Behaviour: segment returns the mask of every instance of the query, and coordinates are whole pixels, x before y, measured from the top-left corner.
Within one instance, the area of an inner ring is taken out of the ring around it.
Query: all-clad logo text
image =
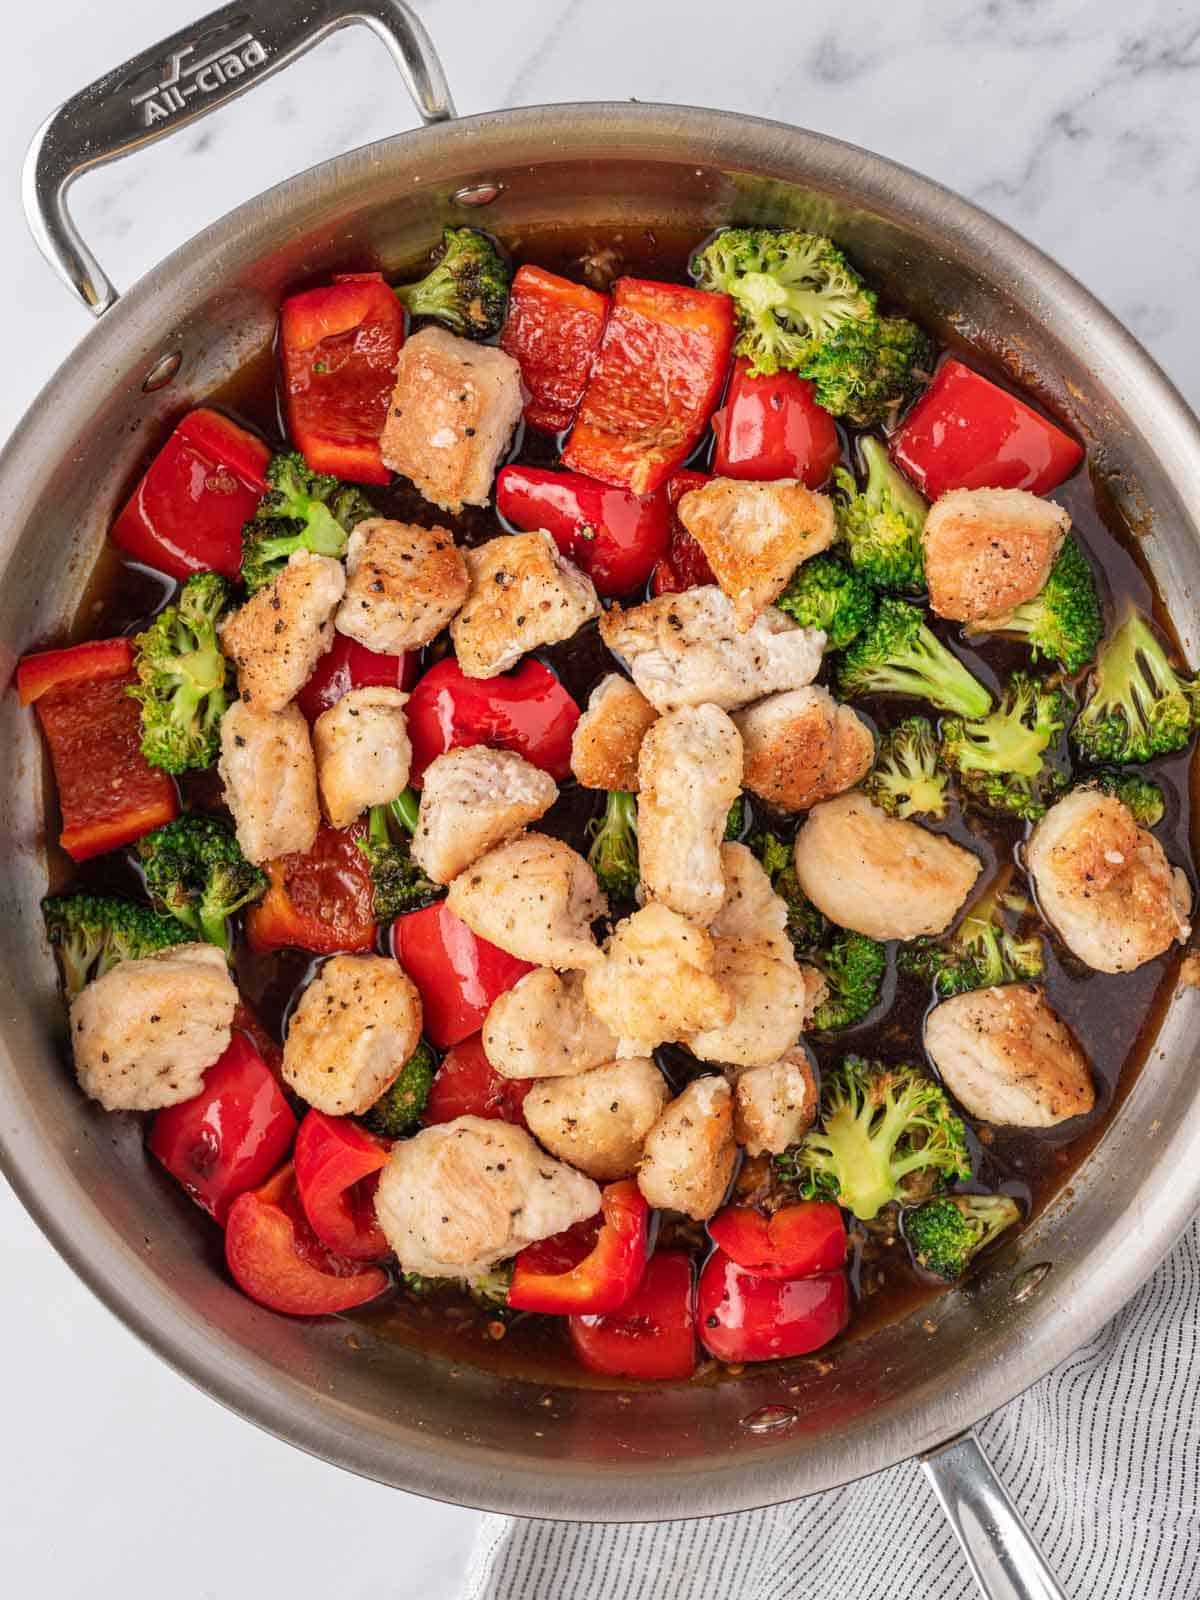
[[[193,61],[197,46],[191,45],[171,54],[169,68],[159,83],[133,97],[132,102],[146,127],[167,119],[186,108],[190,100],[214,93],[230,82],[239,78],[266,61],[268,51],[249,31],[229,43]]]

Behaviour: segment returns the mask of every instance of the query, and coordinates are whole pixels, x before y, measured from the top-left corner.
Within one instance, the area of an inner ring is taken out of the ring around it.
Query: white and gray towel
[[[1148,1284],[1088,1345],[978,1428],[981,1440],[1070,1600],[1200,1600],[1200,1225],[1198,1221]],[[608,1525],[484,1517],[463,1600],[974,1600],[977,1592],[964,1560],[916,1464],[910,1463],[809,1500],[749,1513],[684,1522]]]

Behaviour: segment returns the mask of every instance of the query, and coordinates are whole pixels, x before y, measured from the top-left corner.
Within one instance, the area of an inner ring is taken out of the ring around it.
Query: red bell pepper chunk
[[[700,437],[722,390],[734,337],[734,315],[731,297],[692,288],[624,277],[613,286],[612,308],[573,430],[562,455],[563,466],[641,495],[652,493],[683,463]]]
[[[686,1379],[692,1375],[696,1362],[692,1267],[688,1255],[681,1251],[657,1251],[649,1260],[639,1289],[615,1312],[571,1316],[568,1326],[573,1349],[580,1363],[593,1372],[609,1376],[655,1380]]]
[[[769,1217],[752,1207],[730,1206],[717,1213],[707,1225],[714,1242],[740,1267],[765,1277],[792,1279],[836,1272],[845,1265],[846,1233],[840,1207],[830,1202],[804,1201],[785,1206]]]
[[[455,1045],[444,1058],[432,1081],[429,1098],[421,1119],[427,1127],[455,1120],[461,1116],[472,1115],[525,1127],[523,1103],[535,1080],[507,1080],[493,1068],[484,1051],[481,1035],[477,1033]]]
[[[177,788],[167,774],[147,762],[141,751],[140,709],[126,691],[136,680],[131,639],[121,638],[26,656],[18,665],[16,679],[21,704],[34,704],[50,751],[63,823],[58,842],[74,860],[81,861],[128,844],[178,815]]]
[[[309,1109],[297,1133],[293,1160],[297,1187],[304,1214],[320,1242],[343,1257],[355,1260],[376,1260],[389,1253],[389,1246],[375,1216],[374,1197],[379,1172],[388,1159],[388,1147],[352,1120]]]
[[[569,427],[580,402],[602,334],[608,310],[607,296],[532,265],[519,268],[513,279],[506,322],[500,336],[500,347],[518,362],[529,398],[524,409],[525,421],[534,429],[554,433]]]
[[[514,465],[501,469],[496,482],[496,506],[501,515],[520,531],[548,530],[562,552],[592,579],[600,595],[624,595],[643,585],[666,548],[672,512],[664,489],[643,497],[575,474]]]
[[[198,408],[185,416],[160,450],[115,521],[111,534],[114,544],[136,560],[180,580],[209,569],[236,580],[240,573],[243,524],[252,518],[266,486],[265,474],[272,452],[264,442],[223,415],[208,408]]]
[[[347,831],[321,826],[312,849],[283,856],[264,864],[271,885],[264,896],[249,908],[245,923],[247,942],[258,953],[291,946],[322,954],[370,949],[375,941],[374,897],[369,864],[357,841],[362,835],[362,824],[355,824]]]
[[[671,516],[667,550],[654,569],[651,587],[654,595],[680,592],[698,586],[714,584],[716,580],[704,550],[679,520],[677,509],[679,501],[685,493],[713,480],[709,474],[684,469],[672,476],[666,487]]]
[[[383,686],[408,689],[416,679],[418,657],[410,652],[398,656],[371,651],[345,634],[335,632],[333,645],[320,659],[313,673],[296,697],[296,702],[310,724],[351,689],[366,686]]]
[[[815,385],[789,372],[752,376],[748,359],[737,358],[724,403],[711,419],[716,442],[712,469],[717,476],[748,480],[797,479],[816,490],[826,482],[840,456],[841,446],[833,416],[815,401]]]
[[[412,750],[410,782],[418,788],[425,769],[435,757],[457,747],[481,745],[514,751],[561,782],[569,776],[572,737],[581,712],[554,673],[539,661],[527,657],[514,671],[486,680],[469,678],[454,659],[447,657],[433,666],[418,682],[405,709]]]
[[[147,1147],[198,1204],[223,1225],[236,1197],[262,1184],[288,1156],[298,1123],[273,1073],[246,1036],[236,1031],[224,1053],[205,1074],[202,1091],[192,1099],[156,1113],[147,1138]]]
[[[379,272],[338,276],[332,285],[285,298],[280,311],[280,351],[288,431],[311,468],[353,482],[387,484],[391,475],[383,463],[379,445],[394,384],[394,369],[404,336],[403,309]]]
[[[943,363],[926,391],[913,406],[890,441],[891,458],[932,502],[948,490],[959,488],[1018,488],[1042,495],[1059,485],[1078,467],[1085,453],[1082,446],[1032,407],[952,357]]]
[[[347,1310],[374,1298],[388,1288],[388,1275],[378,1267],[366,1267],[339,1256],[322,1245],[310,1226],[301,1207],[293,1168],[290,1162],[262,1187],[238,1196],[228,1214],[225,1242],[227,1263],[237,1284],[248,1296],[269,1309],[288,1314],[314,1316]]]
[[[717,1248],[701,1270],[697,1298],[697,1317],[700,1340],[711,1355],[725,1362],[759,1361],[803,1355],[826,1344],[846,1327],[851,1309],[845,1272],[795,1279],[782,1279],[750,1273]]]
[[[594,1221],[561,1234],[530,1245],[517,1255],[507,1302],[511,1308],[553,1314],[598,1314],[614,1311],[625,1305],[637,1291],[646,1268],[649,1207],[633,1180],[625,1180],[607,1185],[601,1193],[602,1222],[597,1231]]]
[[[396,918],[392,925],[392,951],[421,994],[425,1032],[436,1048],[448,1049],[479,1029],[495,997],[509,989],[533,967],[477,936],[451,911],[444,900]]]

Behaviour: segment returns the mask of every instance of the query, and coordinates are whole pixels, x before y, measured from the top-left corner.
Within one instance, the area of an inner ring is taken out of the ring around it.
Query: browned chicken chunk
[[[592,690],[587,707],[576,727],[572,742],[571,765],[573,776],[582,786],[609,791],[637,792],[638,784],[638,757],[643,738],[658,716],[657,711],[631,681],[617,673],[610,673]]]
[[[618,1056],[649,1055],[658,1044],[684,1039],[698,1030],[730,1021],[733,1014],[733,997],[715,976],[716,950],[710,936],[664,905],[652,902],[618,924],[603,953],[602,962],[585,973],[584,992],[588,1004],[618,1040]]]
[[[1020,489],[956,489],[943,494],[930,508],[923,532],[924,559],[931,609],[949,619],[971,622],[1002,617],[1040,591],[1071,524],[1067,510]]]
[[[838,704],[824,687],[811,685],[767,698],[733,716],[744,744],[744,786],[778,809],[790,812],[802,811],[857,784],[871,768],[876,748],[871,730],[851,707]]]
[[[483,1048],[490,1063],[500,1075],[510,1079],[540,1079],[580,1074],[614,1059],[617,1039],[585,1002],[581,973],[574,971],[561,974],[545,967],[528,973],[492,1003],[482,1029]]]
[[[577,968],[601,963],[604,958],[593,937],[590,924],[607,913],[607,902],[586,860],[561,840],[531,831],[490,851],[452,881],[447,898],[448,906],[474,933],[522,960],[557,969]]]
[[[332,828],[345,828],[370,806],[389,803],[403,792],[408,782],[411,750],[403,708],[409,696],[399,689],[382,686],[365,686],[351,689],[317,718],[311,734],[323,811]]]
[[[551,535],[543,531],[502,535],[465,553],[471,581],[468,597],[450,627],[459,665],[466,676],[487,679],[513,667],[526,652],[569,639],[601,610],[592,582],[561,555]]]
[[[240,700],[231,705],[222,720],[219,768],[225,799],[235,823],[238,841],[246,858],[257,865],[289,853],[307,851],[314,844],[320,821],[316,768],[307,721],[294,703],[277,712],[264,712]]]
[[[360,522],[353,530],[347,548],[345,593],[334,620],[338,631],[377,653],[400,654],[429,644],[449,623],[465,600],[470,585],[466,565],[451,533],[441,526],[430,529],[374,517]]]
[[[797,964],[791,952],[781,957],[763,942],[716,939],[715,977],[733,998],[734,1009],[731,1021],[695,1033],[685,1042],[701,1060],[747,1066],[770,1064],[795,1044],[826,990],[825,980],[814,968]]]
[[[720,851],[729,810],[740,791],[742,780],[742,742],[730,717],[714,705],[686,707],[662,716],[647,730],[640,749],[637,822],[640,875],[647,898],[658,900],[701,926],[709,924],[720,909],[725,890]]]
[[[732,1094],[725,1078],[714,1075],[697,1078],[666,1108],[646,1136],[638,1176],[639,1189],[652,1207],[680,1211],[697,1221],[707,1220],[720,1207],[732,1175],[736,1152],[733,1135]]]
[[[283,1076],[292,1089],[311,1105],[330,1115],[362,1114],[389,1088],[421,1039],[422,1009],[418,991],[395,959],[367,954],[344,954],[328,959],[304,990],[290,1018],[283,1054]]]
[[[345,574],[339,561],[297,550],[277,578],[254,595],[225,621],[220,634],[222,650],[235,663],[242,700],[263,712],[283,710],[306,683],[321,656],[331,647],[334,633],[333,617],[344,592]]]
[[[658,1119],[670,1096],[662,1074],[651,1058],[637,1057],[613,1061],[578,1074],[535,1084],[521,1107],[529,1128],[547,1150],[597,1181],[605,1182],[631,1175],[638,1165],[647,1133]]]
[[[797,1046],[772,1063],[746,1069],[733,1074],[735,1140],[751,1157],[782,1152],[799,1141],[815,1121],[819,1102],[815,1073],[803,1048]]]
[[[413,857],[435,883],[448,883],[491,849],[542,816],[554,804],[558,791],[553,778],[512,751],[494,750],[483,745],[455,748],[434,759],[424,771],[417,828],[412,843]]]

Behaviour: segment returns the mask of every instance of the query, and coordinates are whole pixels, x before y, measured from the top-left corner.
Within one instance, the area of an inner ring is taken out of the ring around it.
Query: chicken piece
[[[434,882],[447,884],[487,852],[542,816],[554,803],[559,792],[553,778],[514,752],[493,749],[480,745],[452,749],[434,759],[424,771],[417,828],[412,841],[412,856]]]
[[[321,656],[330,649],[334,634],[333,617],[345,589],[345,574],[340,561],[302,551],[293,552],[281,574],[230,615],[220,630],[221,649],[236,665],[239,690],[243,701],[264,712],[279,711],[289,704],[306,683]]]
[[[421,1039],[422,1009],[418,990],[395,959],[367,954],[344,954],[327,960],[304,990],[290,1018],[283,1054],[282,1074],[289,1086],[313,1107],[330,1115],[362,1114],[390,1087]]]
[[[1045,1128],[1093,1110],[1095,1096],[1087,1061],[1074,1036],[1049,1005],[1041,988],[1034,984],[1009,984],[962,993],[933,1007],[925,1022],[925,1047],[945,1085],[970,1115],[998,1125]]]
[[[403,1271],[434,1277],[472,1278],[531,1243],[553,1235],[595,1215],[600,1209],[600,1192],[595,1182],[545,1154],[525,1130],[501,1121],[467,1115],[420,1131],[414,1137],[396,1141],[380,1175],[375,1202],[377,1219]]]
[[[816,1080],[812,1066],[803,1049],[798,1046],[789,1050],[777,1061],[739,1071],[733,1076],[735,1141],[752,1157],[780,1153],[799,1141],[815,1121],[819,1102]]]
[[[1070,516],[1064,508],[1021,489],[958,489],[945,492],[929,510],[922,536],[926,577],[932,611],[943,617],[968,623],[1004,616],[1041,590],[1070,526]]]
[[[1042,912],[1074,955],[1095,970],[1112,973],[1129,972],[1189,937],[1192,896],[1185,872],[1170,864],[1157,838],[1138,826],[1129,810],[1117,798],[1083,787],[1058,800],[1037,824],[1026,846],[1025,858]]]
[[[571,972],[561,975],[547,968],[539,968],[521,978],[513,987],[493,1000],[482,1030],[483,1049],[494,1070],[507,1079],[536,1079],[578,1075],[615,1058],[617,1039],[585,1003],[581,973]]]
[[[624,612],[615,604],[601,617],[600,630],[605,643],[631,674],[636,686],[660,713],[709,702],[728,711],[772,693],[809,684],[819,671],[825,636],[821,631],[802,627],[771,606],[745,632],[735,629],[731,603],[716,586],[701,586],[679,594],[664,595]]]
[[[572,739],[571,770],[577,781],[585,787],[609,791],[636,792],[638,787],[638,759],[643,737],[659,715],[635,685],[620,674],[610,673],[591,692],[586,710],[578,722]]]
[[[471,591],[450,628],[460,669],[471,678],[491,678],[511,668],[529,651],[569,639],[601,610],[593,583],[563,556],[549,533],[538,531],[500,536],[466,552]]]
[[[682,495],[676,510],[681,523],[702,548],[718,584],[732,602],[736,629],[745,633],[759,614],[782,592],[798,565],[831,545],[838,535],[833,504],[828,496],[810,490],[797,480],[745,481],[719,477]]]
[[[347,546],[345,594],[334,618],[337,630],[373,651],[396,655],[427,645],[447,626],[468,595],[469,579],[466,564],[449,531],[439,526],[429,529],[382,518],[369,518],[355,525]]]
[[[520,959],[556,969],[572,969],[600,963],[604,958],[591,933],[591,923],[607,914],[607,901],[588,862],[564,842],[537,832],[528,832],[486,854],[452,881],[447,898],[448,908],[479,936]]]
[[[727,1081],[719,1075],[697,1077],[667,1106],[645,1138],[638,1174],[639,1189],[652,1207],[679,1211],[698,1221],[706,1221],[720,1207],[732,1175],[736,1152],[733,1134],[732,1095]]]
[[[788,906],[774,890],[769,876],[751,850],[743,844],[728,841],[721,846],[721,864],[725,889],[722,907],[708,929],[714,939],[756,942],[777,958],[787,960],[793,955],[793,945],[787,932]]]
[[[222,951],[209,943],[191,943],[166,948],[146,958],[124,960],[81,990],[70,1006],[70,1029],[76,1074],[84,1092],[108,1110],[148,1111],[188,1101],[201,1091],[204,1072],[216,1062],[231,1040],[231,1025],[239,997]]]
[[[345,828],[367,808],[394,800],[407,786],[411,757],[411,749],[403,708],[409,697],[401,690],[384,686],[367,686],[351,689],[318,717],[311,731],[322,807],[332,828]]]
[[[224,798],[233,816],[239,845],[248,860],[258,865],[288,853],[309,851],[315,841],[320,821],[316,767],[307,722],[295,703],[277,712],[266,712],[239,700],[229,707],[222,721],[219,772],[224,788]]]
[[[856,785],[870,769],[875,755],[875,741],[870,729],[851,707],[838,704],[824,687],[811,685],[765,699],[733,716],[744,745],[744,786],[778,809],[796,813]]]
[[[742,742],[729,716],[713,704],[683,708],[660,717],[644,736],[638,763],[639,788],[637,811],[638,848],[641,880],[645,893],[702,926],[709,924],[721,907],[724,891],[720,849],[730,808],[740,792],[742,779]]]
[[[717,981],[733,996],[734,1009],[731,1021],[694,1033],[685,1043],[700,1060],[755,1067],[773,1062],[795,1044],[826,991],[825,979],[812,967],[798,965],[790,951],[782,958],[763,942],[715,939]]]
[[[616,1060],[581,1073],[535,1084],[523,1103],[523,1113],[531,1132],[551,1153],[598,1181],[605,1182],[630,1176],[638,1165],[647,1133],[659,1118],[670,1097],[666,1082],[652,1058],[639,1057]]]
[[[588,1005],[618,1039],[617,1056],[649,1055],[658,1044],[680,1040],[701,1029],[729,1022],[733,1015],[733,997],[715,976],[716,950],[710,936],[667,907],[653,901],[618,924],[603,953],[602,962],[584,974],[584,992]]]
[[[946,929],[967,897],[982,867],[975,854],[911,821],[893,818],[856,791],[816,805],[795,840],[794,857],[797,879],[804,894],[835,924],[883,941],[937,934]]]
[[[436,327],[426,327],[406,341],[397,360],[395,385],[380,443],[382,459],[388,468],[408,478],[428,501],[446,511],[457,514],[466,505],[487,505],[498,461],[506,449],[522,411],[523,397],[519,364],[496,347],[474,343]]]

